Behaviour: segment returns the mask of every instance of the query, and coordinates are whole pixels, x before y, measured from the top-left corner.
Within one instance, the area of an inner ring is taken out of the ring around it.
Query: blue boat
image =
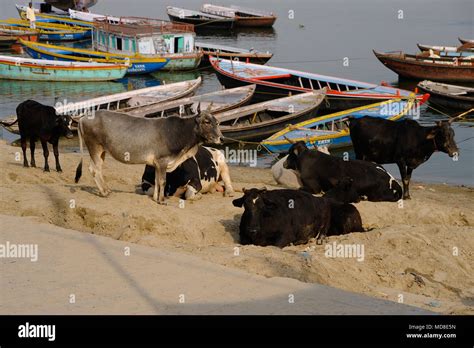
[[[74,61],[87,62],[92,61],[102,63],[112,63],[110,62],[120,63],[129,62],[128,74],[146,74],[155,72],[160,70],[167,64],[169,60],[165,58],[149,58],[137,55],[129,56],[121,54],[112,54],[89,50],[44,44],[24,40],[20,40],[21,44],[25,47],[25,51],[32,57],[37,59],[41,59],[65,61]]]
[[[90,39],[92,35],[92,32],[90,28],[80,28],[53,23],[37,22],[36,25],[36,31],[39,35],[39,40],[48,41],[75,41],[79,40]],[[9,19],[9,20],[0,21],[0,26],[2,29],[7,29],[11,30],[16,29],[30,29],[30,21]]]
[[[380,85],[318,74],[299,71],[265,65],[260,65],[212,57],[208,57],[214,69],[221,84],[227,88],[237,87],[248,84],[255,84],[257,88],[256,97],[260,100],[267,100],[300,93],[311,92],[326,87],[328,88],[327,92],[328,102],[323,104],[321,111],[325,113],[339,111],[392,99],[408,98],[414,93],[412,92],[385,85]],[[416,99],[423,99],[423,95],[417,95]]]
[[[319,117],[314,118],[294,125],[290,125],[260,143],[272,152],[279,153],[288,151],[292,144],[289,140],[294,141],[304,141],[309,148],[313,148],[319,146],[326,146],[331,149],[340,148],[351,146],[351,140],[347,123],[349,117],[359,118],[365,116],[379,117],[395,121],[401,120],[404,117],[412,116],[416,118],[419,114],[419,106],[427,100],[419,101],[413,98],[407,100],[405,99],[392,100],[376,103],[366,106],[351,109]]]

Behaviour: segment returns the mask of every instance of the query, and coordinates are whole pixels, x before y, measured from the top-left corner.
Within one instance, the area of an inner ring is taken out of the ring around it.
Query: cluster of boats
[[[232,22],[232,26],[272,26],[276,18],[273,14],[254,10],[205,4],[197,14],[189,10],[167,8],[171,21],[132,17],[115,17],[71,10],[65,15],[54,13],[37,13],[37,30],[29,29],[28,21],[11,19],[0,22],[0,34],[6,34],[10,29],[18,34],[17,40],[32,58],[0,56],[0,78],[24,80],[67,81],[103,81],[120,79],[126,74],[143,74],[163,70],[173,71],[194,69],[199,66],[211,66],[225,89],[198,95],[194,94],[202,82],[201,78],[114,94],[58,107],[56,113],[71,115],[75,120],[94,111],[104,109],[128,114],[137,117],[167,117],[173,115],[184,117],[196,114],[198,106],[208,107],[218,120],[227,142],[244,141],[259,142],[272,152],[288,151],[291,141],[302,140],[310,147],[325,145],[331,148],[350,146],[348,119],[370,115],[396,121],[405,117],[418,115],[420,106],[432,96],[434,101],[445,100],[448,107],[469,109],[473,107],[474,89],[430,81],[422,81],[414,92],[392,87],[386,84],[381,85],[265,65],[272,57],[272,53],[223,46],[195,41],[197,27],[201,25],[211,27]],[[422,52],[416,55],[407,55],[403,53],[374,53],[386,66],[405,77],[441,81],[474,82],[472,54],[474,46],[472,40],[463,40],[459,47],[418,45]],[[81,49],[40,42],[48,35],[60,41],[68,40],[67,31],[92,40],[92,49]],[[17,6],[20,16],[24,17],[25,8]],[[36,39],[30,39],[27,35],[35,35]],[[426,93],[418,95],[418,89]]]
[[[417,44],[422,53],[411,55],[400,51],[383,53],[374,51],[375,55],[385,66],[395,72],[401,77],[410,79],[425,80],[418,84],[418,88],[431,95],[430,102],[451,109],[468,110],[474,108],[474,88],[460,85],[448,84],[443,82],[460,83],[474,83],[474,40],[459,38],[460,44],[457,46],[449,46]]]

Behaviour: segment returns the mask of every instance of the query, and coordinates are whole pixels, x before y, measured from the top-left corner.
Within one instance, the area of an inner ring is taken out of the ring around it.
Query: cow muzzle
[[[71,130],[69,128],[68,131],[66,133],[65,137],[68,139],[72,139],[74,136]]]

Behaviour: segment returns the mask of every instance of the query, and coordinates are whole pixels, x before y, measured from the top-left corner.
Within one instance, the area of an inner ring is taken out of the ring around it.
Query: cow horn
[[[290,139],[285,136],[283,136],[284,139],[291,144],[295,144],[295,141],[294,141]]]
[[[244,193],[246,193],[246,189],[244,186],[242,189],[243,194]]]

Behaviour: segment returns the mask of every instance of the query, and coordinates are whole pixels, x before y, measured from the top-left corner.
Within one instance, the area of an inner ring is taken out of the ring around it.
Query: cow
[[[243,189],[244,196],[238,199],[233,200],[233,205],[237,207],[244,207],[244,212],[241,218],[239,229],[240,243],[244,245],[251,244],[262,246],[273,245],[282,248],[290,244],[299,244],[306,243],[311,238],[316,237],[319,241],[328,235],[344,234],[351,232],[364,231],[360,215],[355,207],[349,204],[344,204],[320,197],[316,197],[305,191],[287,189],[267,191],[266,189],[258,189],[254,188],[249,190]]]
[[[272,174],[275,181],[280,185],[282,185],[288,188],[300,188],[301,184],[298,180],[297,176],[293,170],[285,169],[282,164],[286,161],[287,155],[286,155],[275,163],[271,168]],[[319,146],[315,149],[324,153],[329,154],[328,146]]]
[[[28,100],[19,104],[16,110],[17,118],[14,122],[8,124],[4,122],[0,122],[3,126],[11,126],[18,122],[18,126],[21,139],[21,145],[23,153],[23,167],[29,167],[26,154],[27,146],[27,141],[29,141],[31,154],[31,159],[30,163],[31,167],[36,167],[34,154],[36,141],[40,140],[43,150],[43,155],[45,160],[44,171],[49,172],[50,170],[48,160],[49,155],[48,142],[53,145],[53,151],[55,158],[57,172],[62,172],[59,160],[59,151],[58,146],[60,137],[64,136],[69,139],[74,136],[71,130],[72,118],[68,115],[57,115],[55,108],[40,103],[33,100]]]
[[[222,180],[224,184],[226,196],[233,196],[234,190],[232,186],[228,165],[222,152],[217,149],[209,147],[199,146],[196,155],[188,159],[178,166],[178,168],[172,172],[166,174],[166,181],[165,196],[176,196],[188,200],[199,199],[201,193],[212,193],[217,191],[222,192],[222,188],[218,182]],[[155,176],[155,170],[152,166],[147,165],[143,174],[141,188],[146,193],[154,186]]]
[[[412,171],[420,165],[428,160],[433,153],[437,151],[445,152],[451,157],[458,155],[458,148],[454,139],[454,131],[450,125],[451,121],[439,121],[433,126],[426,127],[419,125],[416,121],[408,119],[396,122],[379,118],[365,116],[358,119],[350,119],[349,124],[350,134],[357,159],[371,161],[381,164],[396,163],[399,169],[403,185],[403,199],[410,199],[409,187]]]
[[[81,155],[81,160],[76,170],[75,182],[78,182],[82,174],[83,152],[83,141],[87,147],[92,160],[89,169],[102,196],[107,196],[111,191],[106,185],[103,177],[102,168],[107,151],[117,161],[127,164],[146,164],[155,167],[155,185],[153,199],[160,204],[165,204],[166,172],[172,172],[183,162],[196,154],[199,145],[203,143],[221,144],[223,137],[216,119],[208,110],[201,112],[198,106],[198,114],[184,118],[174,116],[162,118],[140,118],[121,113],[102,110],[97,111],[94,116],[81,118],[79,122],[79,135]]]
[[[302,185],[301,189],[313,193],[327,192],[337,187],[340,183],[348,178],[352,179],[350,190],[359,198],[365,198],[370,201],[387,201],[394,202],[400,200],[402,196],[402,188],[394,178],[382,167],[374,163],[360,160],[345,160],[341,158],[325,154],[321,152],[308,149],[303,141],[295,142],[290,148],[287,159],[284,164],[285,169],[293,169],[297,174]],[[354,198],[345,203],[358,201]]]

